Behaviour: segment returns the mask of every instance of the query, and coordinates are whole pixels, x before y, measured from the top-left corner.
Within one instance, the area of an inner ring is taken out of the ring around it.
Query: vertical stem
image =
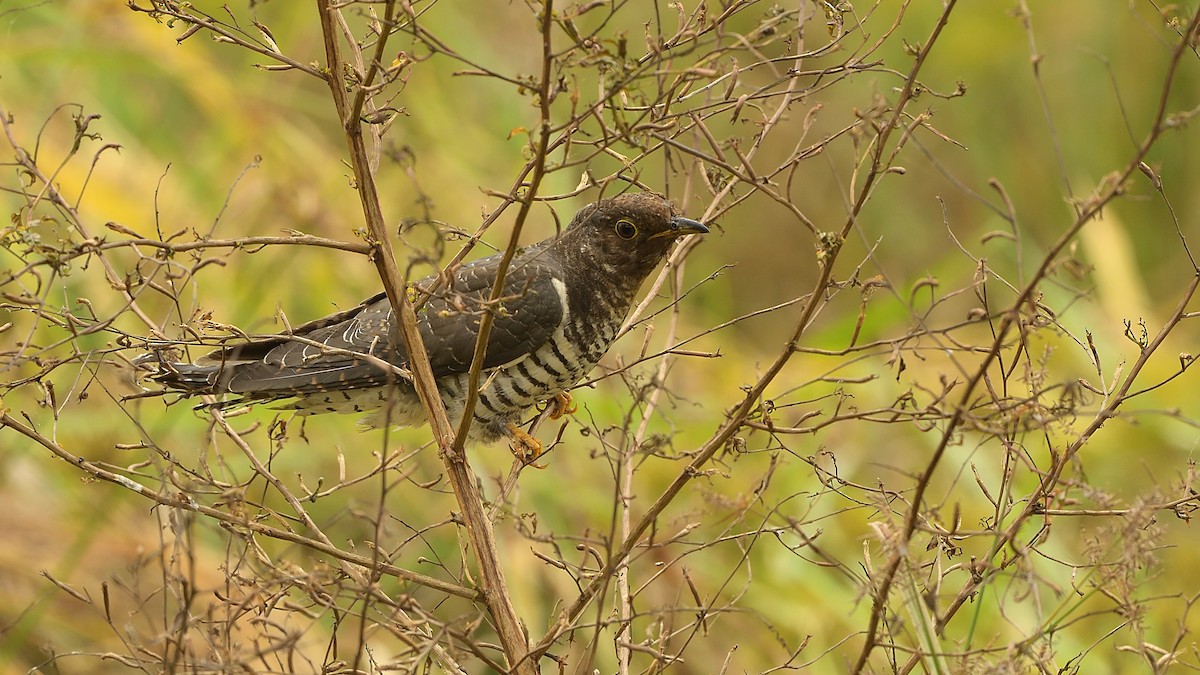
[[[539,136],[534,156],[531,161],[532,169],[507,246],[504,250],[490,294],[488,302],[482,315],[468,375],[467,395],[455,442],[456,447],[461,447],[468,434],[479,395],[479,384],[486,353],[486,346],[494,320],[494,309],[498,300],[503,294],[505,280],[509,266],[519,246],[519,238],[545,173],[545,165],[551,136],[550,115],[550,102],[553,72],[553,58],[551,42],[551,35],[553,12],[553,0],[544,0],[541,19],[542,53],[542,70],[538,92],[539,100]],[[513,194],[518,194],[522,186],[516,185]]]
[[[325,44],[328,68],[326,76],[340,121],[347,137],[350,158],[365,218],[375,249],[372,256],[399,325],[401,336],[406,348],[415,388],[427,416],[458,503],[480,571],[482,595],[513,673],[536,674],[536,664],[527,658],[529,650],[524,628],[513,607],[499,559],[491,524],[485,513],[474,473],[467,461],[461,442],[455,444],[455,433],[438,390],[426,349],[418,329],[416,314],[406,295],[403,279],[398,268],[379,203],[378,194],[364,138],[361,120],[347,96],[343,74],[345,63],[341,57],[334,15],[338,11],[329,0],[317,0]],[[386,40],[390,26],[385,26],[379,40]]]
[[[632,601],[630,590],[628,566],[622,566],[617,572],[617,596],[618,630],[615,639],[618,661],[618,675],[628,675],[631,657],[631,643]],[[642,433],[650,416],[644,415],[642,421],[642,425],[632,439],[627,440],[622,449],[621,464],[619,474],[620,528],[622,541],[628,537],[632,529],[632,518],[631,507],[633,496],[632,486],[636,451],[642,439]]]
[[[633,477],[637,449],[643,445],[648,433],[649,422],[655,415],[673,359],[672,354],[664,354],[659,363],[653,382],[658,383],[648,394],[639,425],[632,438],[623,451],[619,490],[621,538],[625,540],[632,536],[634,523],[632,506],[633,494]],[[622,565],[617,572],[618,616],[620,628],[616,637],[619,675],[628,675],[632,651],[632,623],[633,616],[628,565]],[[672,264],[667,268],[673,275],[674,294],[665,345],[675,344],[678,332],[679,304],[678,290],[682,286],[683,260],[676,264]]]
[[[655,500],[641,517],[624,531],[624,538],[607,560],[602,568],[582,590],[573,602],[564,608],[543,636],[532,647],[534,657],[540,657],[568,629],[594,598],[606,588],[609,581],[626,563],[626,558],[637,545],[641,536],[693,478],[701,474],[701,469],[736,433],[768,387],[795,353],[795,347],[804,334],[818,307],[822,290],[830,283],[837,251],[824,265],[810,299],[802,308],[793,333],[782,352],[737,405],[716,432],[695,453],[692,461]],[[741,159],[743,168],[748,168],[771,129],[782,120],[799,90],[797,67],[789,83],[787,93],[763,128],[758,132],[756,142]],[[671,267],[681,261],[687,249],[678,246],[668,259],[667,268],[655,283],[655,290]],[[839,234],[840,239],[845,239],[865,198],[858,203]],[[911,82],[902,99],[902,107],[912,96]],[[731,182],[715,199],[722,199],[735,183]],[[628,321],[633,321],[645,308],[639,306]],[[881,143],[891,132],[890,125],[882,134]],[[951,7],[956,0],[950,0]]]

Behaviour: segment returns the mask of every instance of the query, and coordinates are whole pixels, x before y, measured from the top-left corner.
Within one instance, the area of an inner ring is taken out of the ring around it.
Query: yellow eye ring
[[[616,233],[620,238],[628,240],[637,236],[638,232],[637,226],[631,221],[627,219],[620,219],[615,224],[614,229]]]

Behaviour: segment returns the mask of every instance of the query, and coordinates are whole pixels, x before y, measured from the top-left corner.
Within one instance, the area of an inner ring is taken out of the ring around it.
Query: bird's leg
[[[543,446],[537,439],[513,423],[508,423],[506,427],[513,442],[509,447],[516,457],[524,462],[537,468],[545,468],[544,466],[536,464],[536,459],[543,453]]]
[[[555,420],[559,419],[565,415],[574,414],[578,409],[578,404],[574,402],[572,396],[567,392],[560,392],[550,400],[549,405],[551,406],[550,419]]]

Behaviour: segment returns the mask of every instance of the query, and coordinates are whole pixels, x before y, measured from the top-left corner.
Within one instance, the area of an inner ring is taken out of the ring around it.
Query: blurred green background
[[[914,104],[947,139],[921,132],[896,162],[907,170],[881,180],[839,260],[836,278],[885,276],[892,287],[873,298],[858,343],[898,336],[918,325],[945,326],[966,318],[970,296],[929,309],[929,291],[909,293],[918,282],[935,276],[939,295],[970,286],[976,267],[958,243],[1018,285],[1072,220],[1071,201],[1086,198],[1105,175],[1124,166],[1149,127],[1164,81],[1172,31],[1152,3],[1066,0],[1032,6],[1032,32],[1026,32],[1012,2],[961,4],[921,75],[925,90]],[[362,222],[338,126],[322,83],[299,74],[256,69],[265,58],[196,35],[177,45],[180,29],[130,11],[122,2],[0,2],[0,104],[23,144],[32,147],[45,120],[66,102],[101,116],[90,128],[121,149],[64,166],[55,178],[97,234],[111,221],[149,237],[185,229],[224,238],[279,234],[285,228],[347,241]],[[94,483],[9,431],[0,433],[0,664],[22,673],[56,653],[121,651],[132,634],[152,634],[153,565],[171,537],[148,503],[110,485]],[[881,561],[875,529],[888,509],[818,480],[806,457],[853,484],[905,489],[927,460],[938,434],[863,421],[780,439],[748,433],[746,455],[723,454],[713,475],[695,482],[661,522],[665,530],[702,522],[705,537],[798,521],[831,558],[856,571]],[[1070,249],[1086,274],[1063,273],[1042,289],[1066,331],[1037,336],[1054,378],[1092,377],[1087,350],[1071,339],[1093,332],[1106,379],[1137,357],[1123,322],[1145,320],[1152,332],[1170,315],[1192,273],[1171,214],[1194,243],[1200,202],[1195,125],[1182,125],[1156,146],[1146,161],[1161,178],[1170,209],[1140,174]],[[406,110],[389,133],[402,161],[383,160],[378,177],[388,220],[430,217],[472,232],[525,160],[525,135],[538,119],[530,98],[485,78],[456,75],[463,65],[435,58],[415,63],[396,105]],[[729,653],[732,672],[758,672],[781,663],[808,638],[794,665],[811,662],[811,672],[844,672],[870,608],[851,581],[784,534],[702,548],[684,561],[702,594],[739,607],[700,638],[680,672],[714,673]],[[1136,641],[1102,597],[1071,604],[1072,567],[1112,540],[1112,521],[1064,518],[1044,548],[1066,561],[992,587],[944,647],[963,650],[966,633],[1000,651],[1066,615],[1079,621],[1056,635],[1056,666],[1100,673],[1146,668],[1141,657],[1118,648]],[[779,204],[753,196],[722,216],[686,267],[689,284],[722,270],[683,302],[683,335],[810,293],[816,274],[813,235]],[[275,332],[278,309],[294,323],[350,306],[380,288],[372,264],[351,254],[303,246],[231,254],[182,296],[189,307],[250,332]],[[643,509],[679,470],[679,456],[704,441],[787,341],[796,319],[798,304],[701,337],[688,348],[722,353],[720,359],[682,359],[672,369],[673,399],[653,428],[674,438],[666,457],[645,457],[634,490]],[[1126,418],[1110,421],[1079,459],[1094,506],[1164,502],[1191,484],[1197,433],[1194,376],[1189,373],[1133,402]],[[151,399],[121,408],[100,391],[68,401],[57,425],[27,386],[4,395],[6,409],[27,411],[64,446],[92,459],[126,467],[146,459],[143,451],[114,449],[147,434],[183,462],[235,467],[239,460],[201,414]],[[890,35],[899,2],[854,6],[870,38],[812,60],[810,68],[842,63],[854,49],[871,68],[817,88],[789,113],[797,138],[806,115],[815,114],[806,144],[853,123],[882,97],[893,101],[912,60],[906,49],[927,39],[942,3],[915,3]],[[792,425],[811,409],[831,413],[834,392],[849,391],[861,409],[883,406],[944,376],[966,379],[933,347],[901,373],[885,352],[846,356],[797,355],[770,391],[777,423]],[[603,537],[613,525],[613,466],[576,423],[542,470],[522,473],[516,508],[543,533]],[[421,22],[469,58],[504,72],[535,74],[540,52],[533,13],[522,3],[424,5]],[[425,444],[427,429],[361,432],[350,417],[315,418],[272,459],[277,473],[313,485],[337,475],[339,451],[353,475],[369,470],[380,448]],[[1196,628],[1182,601],[1200,591],[1191,567],[1200,550],[1186,522],[1163,513],[1153,541],[1138,544],[1158,552],[1134,595],[1149,601],[1137,639],[1167,645],[1181,628]],[[789,196],[821,231],[837,231],[845,220],[864,137],[849,133],[803,164]],[[539,563],[516,528],[501,527],[501,540],[520,609],[538,636],[571,586]],[[944,464],[929,499],[960,506],[968,530],[990,509],[973,489],[972,467],[990,482],[1002,471],[996,446],[968,433]],[[432,449],[412,459],[413,477],[393,484],[387,502],[394,537],[447,517],[453,497],[418,487],[441,473]],[[231,10],[269,25],[281,49],[305,64],[323,61],[319,25],[309,4],[275,1]],[[356,511],[377,509],[378,481],[315,502],[312,512],[343,542],[374,537]],[[801,347],[845,349],[859,317],[858,291],[837,295],[824,307]],[[581,395],[584,424],[617,425],[632,403],[625,385],[610,379]],[[40,569],[97,597],[102,580],[123,586],[114,596],[125,635],[38,576]],[[93,266],[60,282],[63,304],[81,295],[106,308],[118,300]],[[419,556],[455,563],[459,556],[451,530],[444,527],[397,562],[433,574]],[[1185,321],[1147,371],[1147,384],[1170,376],[1179,352],[1196,352],[1196,328]],[[222,538],[201,528],[196,586],[219,587]],[[71,143],[69,113],[59,111],[40,138],[39,159],[52,168]],[[1167,109],[1194,108],[1200,69],[1194,51],[1185,55]],[[1001,183],[1015,206],[1021,241],[983,236],[1007,230],[990,178]],[[702,217],[709,197],[698,185],[670,184],[670,196],[691,216]],[[489,490],[511,461],[502,447],[473,452]],[[265,449],[272,410],[257,410],[238,420]],[[679,578],[664,580],[645,601],[668,604],[689,592]],[[554,233],[544,209],[525,231],[528,242]],[[553,173],[544,193],[568,192],[580,175]],[[641,336],[630,336],[608,362],[636,357]],[[1028,450],[1040,462],[1064,437],[1052,435]],[[562,218],[595,196],[587,193],[555,206]],[[114,396],[135,391],[115,373],[104,380]],[[784,144],[764,150],[764,166],[794,151]],[[496,247],[506,242],[508,218],[487,235]],[[77,672],[99,672],[97,658],[78,655]],[[639,38],[644,28],[631,20],[614,28]],[[647,555],[670,561],[684,550],[667,547]],[[824,377],[869,380],[852,388]],[[79,382],[55,382],[60,391],[78,391]],[[1012,298],[997,286],[995,308]],[[753,134],[749,122],[729,133]]]

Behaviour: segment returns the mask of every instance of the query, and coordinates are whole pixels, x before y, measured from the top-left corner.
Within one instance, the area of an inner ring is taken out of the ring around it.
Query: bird
[[[479,379],[480,386],[467,441],[489,445],[507,438],[514,453],[536,460],[543,446],[519,426],[528,411],[549,402],[553,418],[576,410],[567,391],[593,369],[615,340],[646,278],[665,260],[673,243],[683,236],[710,232],[703,223],[681,216],[667,199],[652,192],[629,192],[596,201],[579,210],[566,228],[549,238],[518,250],[509,263],[498,303],[488,303],[504,254],[483,258],[460,266],[440,289],[435,275],[418,281],[412,291],[426,299],[417,312],[418,329],[426,347],[438,391],[456,428],[465,412],[471,364],[483,312],[494,313]],[[285,333],[219,348],[192,363],[172,361],[157,353],[144,355],[164,393],[175,392],[185,395],[232,395],[222,406],[269,401],[303,415],[333,412],[366,412],[365,426],[418,426],[427,421],[412,381],[401,374],[410,366],[397,318],[385,293],[379,293],[353,308],[301,325]]]

